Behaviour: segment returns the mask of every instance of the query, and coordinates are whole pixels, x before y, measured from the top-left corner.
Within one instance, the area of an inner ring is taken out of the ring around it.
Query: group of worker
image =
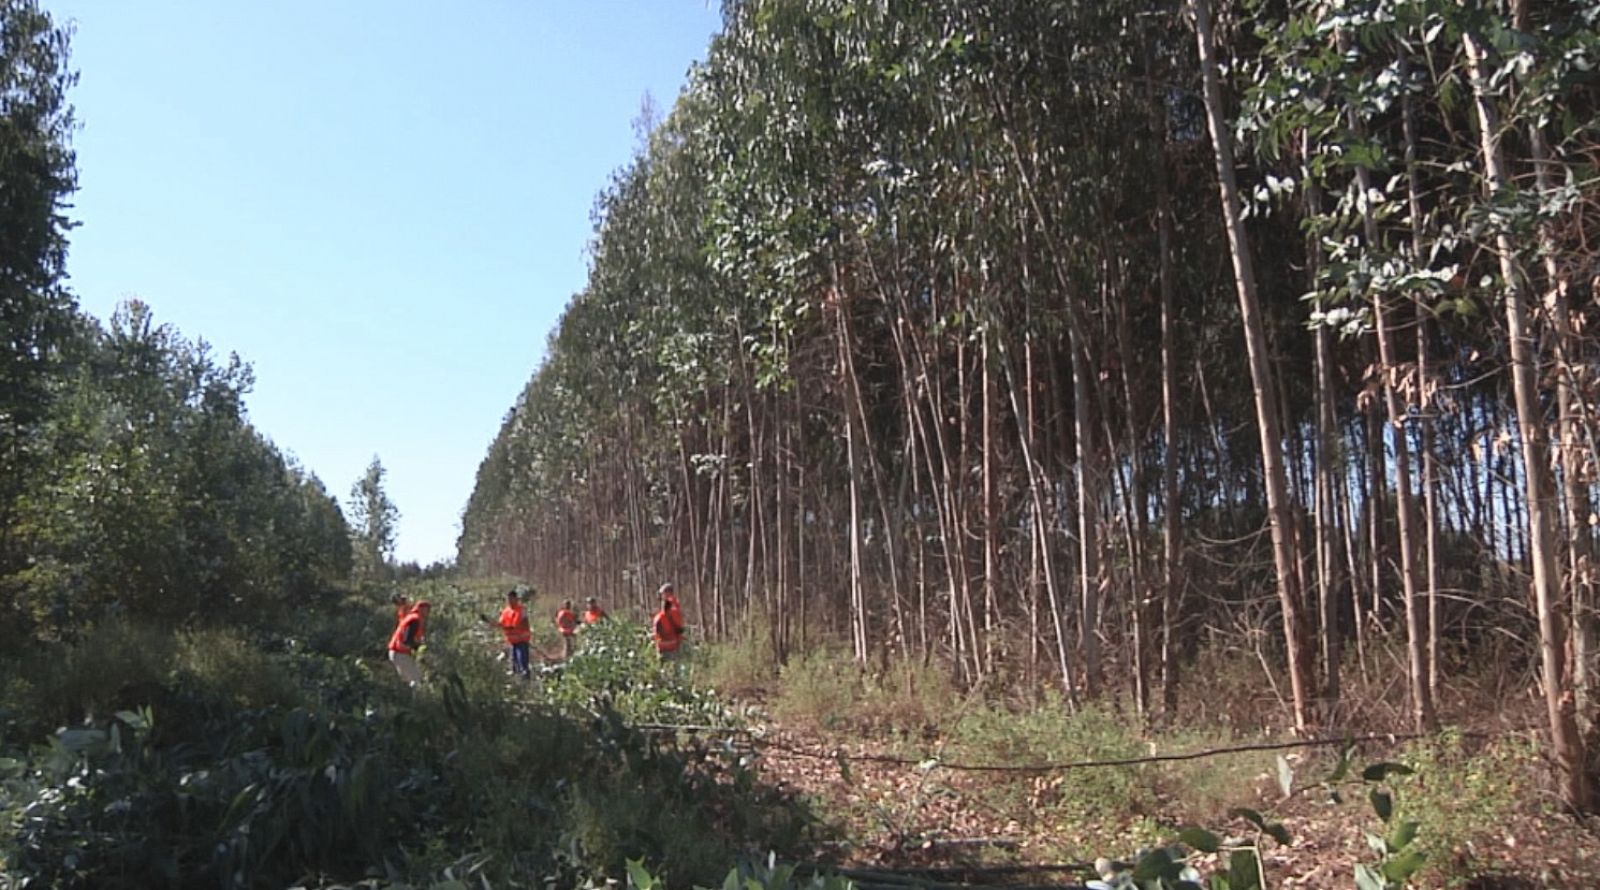
[[[405,682],[414,687],[423,680],[415,657],[423,646],[426,620],[432,604],[425,600],[414,604],[401,594],[395,594],[392,600],[396,610],[396,626],[388,645],[389,658]],[[529,658],[532,633],[519,590],[512,588],[506,593],[506,604],[496,620],[480,613],[480,619],[503,633],[514,675],[525,678],[531,677]],[[686,631],[681,606],[671,583],[660,587],[661,607],[652,619],[651,637],[661,658],[671,658],[678,651]],[[556,613],[554,623],[562,637],[564,657],[571,658],[581,620],[569,601],[564,601]],[[606,619],[607,615],[595,597],[589,597],[581,619],[582,625],[594,625]]]

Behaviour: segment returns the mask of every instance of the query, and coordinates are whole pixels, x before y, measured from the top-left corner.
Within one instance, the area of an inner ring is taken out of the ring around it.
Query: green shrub
[[[544,700],[572,716],[585,716],[612,709],[630,721],[644,723],[730,725],[733,717],[727,705],[712,694],[691,684],[693,654],[681,655],[678,660],[662,660],[637,627],[618,621],[605,621],[582,630],[578,648],[572,658],[539,670]]]

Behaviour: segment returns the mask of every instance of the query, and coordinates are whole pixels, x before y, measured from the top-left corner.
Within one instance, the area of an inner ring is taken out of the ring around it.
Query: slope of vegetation
[[[0,770],[0,885],[61,887],[431,885],[451,880],[492,887],[569,886],[627,876],[627,860],[647,862],[676,886],[720,881],[732,864],[778,851],[793,858],[810,842],[813,820],[804,808],[757,783],[737,751],[635,731],[633,722],[727,721],[722,705],[655,660],[638,626],[620,624],[588,632],[585,652],[528,683],[509,678],[476,611],[495,595],[432,584],[411,591],[436,603],[424,661],[430,682],[416,691],[404,687],[382,656],[390,617],[374,597],[353,596],[242,630],[194,627],[176,632],[139,621],[100,630],[56,661],[7,657],[0,697],[9,709]]]

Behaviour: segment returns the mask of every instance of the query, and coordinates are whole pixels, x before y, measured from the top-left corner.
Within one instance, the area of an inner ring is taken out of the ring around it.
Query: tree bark
[[[1189,0],[1193,14],[1204,89],[1204,102],[1215,153],[1220,201],[1229,239],[1255,399],[1280,604],[1296,728],[1303,731],[1311,726],[1310,684],[1307,670],[1309,650],[1304,631],[1304,611],[1297,583],[1298,557],[1281,448],[1283,442],[1274,397],[1273,373],[1255,280],[1249,242],[1243,223],[1235,174],[1230,132],[1224,112],[1219,73],[1212,36],[1209,0]]]
[[[1572,681],[1566,663],[1566,637],[1570,621],[1561,598],[1554,520],[1558,512],[1536,379],[1535,350],[1524,277],[1510,237],[1503,232],[1496,235],[1495,248],[1506,290],[1506,309],[1512,376],[1526,491],[1529,550],[1540,631],[1542,677],[1547,713],[1564,802],[1576,812],[1590,812],[1592,805],[1584,743],[1577,724]],[[1509,184],[1498,141],[1500,128],[1498,116],[1489,98],[1484,68],[1487,52],[1470,30],[1462,35],[1477,116],[1488,198],[1496,199]]]

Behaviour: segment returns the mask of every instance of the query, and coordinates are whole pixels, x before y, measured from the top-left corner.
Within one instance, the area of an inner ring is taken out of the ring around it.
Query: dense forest
[[[692,621],[716,639],[756,626],[779,661],[839,638],[863,668],[907,660],[948,665],[966,687],[998,678],[1021,690],[1056,689],[1069,707],[1110,695],[1161,721],[1206,687],[1191,671],[1208,648],[1252,652],[1282,707],[1264,721],[1301,730],[1436,729],[1456,675],[1487,662],[1543,697],[1543,725],[1568,807],[1592,810],[1596,707],[1594,290],[1598,280],[1600,7],[1590,2],[1455,3],[1426,0],[1140,3],[751,1],[725,3],[725,26],[670,112],[596,202],[591,271],[481,465],[460,538],[461,566],[646,604],[661,577],[677,579]],[[1378,652],[1398,651],[1399,702],[1341,694]]]

